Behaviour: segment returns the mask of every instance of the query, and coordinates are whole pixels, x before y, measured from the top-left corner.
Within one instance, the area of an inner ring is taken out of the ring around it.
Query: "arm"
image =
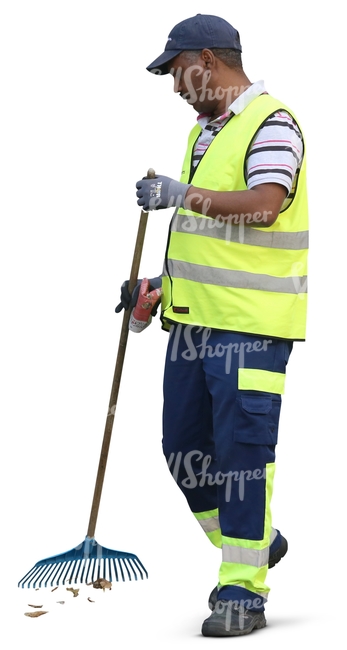
[[[214,191],[179,182],[164,176],[159,176],[153,181],[143,179],[136,184],[138,203],[144,210],[170,207],[181,207],[212,218],[255,227],[269,227],[274,224],[287,198],[290,202],[290,193],[297,170],[301,163],[303,151],[302,136],[296,124],[286,112],[278,112],[269,119],[257,133],[247,156],[247,189],[238,191]]]
[[[257,133],[254,139],[247,156],[246,166],[247,190],[230,192],[215,192],[191,186],[186,193],[184,207],[213,218],[227,219],[236,224],[243,220],[244,225],[248,225],[265,227],[270,226],[275,222],[286,198],[290,193],[298,166],[301,164],[303,152],[303,141],[301,132],[291,115],[284,111],[279,111],[269,118]]]
[[[233,224],[243,223],[245,225],[265,227],[271,226],[276,220],[286,196],[287,192],[286,188],[282,185],[275,183],[263,183],[265,184],[256,185],[253,189],[229,192],[218,192],[192,186],[187,191],[184,202],[184,208],[206,216],[228,220]]]

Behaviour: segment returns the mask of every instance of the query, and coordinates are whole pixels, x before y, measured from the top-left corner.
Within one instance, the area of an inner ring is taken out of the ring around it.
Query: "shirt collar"
[[[260,95],[266,92],[264,81],[261,80],[254,83],[250,86],[233,101],[229,106],[226,112],[209,123],[215,123],[222,122],[232,113],[238,115],[256,98]],[[203,113],[197,116],[197,120],[202,129],[204,128],[209,122],[210,114]]]

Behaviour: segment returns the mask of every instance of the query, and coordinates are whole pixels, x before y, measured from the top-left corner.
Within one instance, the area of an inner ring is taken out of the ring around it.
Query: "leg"
[[[218,514],[217,486],[202,480],[206,473],[206,465],[212,474],[215,472],[215,449],[213,439],[211,397],[206,386],[203,362],[199,357],[197,345],[199,328],[189,328],[178,325],[171,328],[166,360],[164,379],[163,442],[163,450],[170,470],[175,480],[187,499],[189,506],[213,544],[221,548],[221,538]]]
[[[219,481],[218,494],[219,516],[222,535],[222,563],[220,569],[220,589],[218,598],[242,603],[250,610],[262,610],[269,590],[265,583],[269,557],[269,548],[274,536],[271,527],[270,504],[274,472],[275,453],[281,398],[282,386],[286,364],[290,351],[287,342],[269,342],[265,345],[261,339],[227,332],[213,332],[210,336],[204,359],[204,367],[213,405],[213,425]]]

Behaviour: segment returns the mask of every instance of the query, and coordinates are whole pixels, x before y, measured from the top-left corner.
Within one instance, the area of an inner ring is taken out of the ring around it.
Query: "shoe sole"
[[[266,620],[263,614],[260,619],[254,621],[254,625],[250,628],[246,629],[231,629],[227,630],[224,625],[220,624],[213,623],[207,624],[208,618],[205,625],[204,623],[201,631],[203,636],[208,637],[221,637],[240,636],[249,634],[255,630],[260,629],[266,627]]]

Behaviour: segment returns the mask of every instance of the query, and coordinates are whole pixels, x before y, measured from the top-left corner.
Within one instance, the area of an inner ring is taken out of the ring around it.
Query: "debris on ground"
[[[34,611],[29,611],[24,613],[24,615],[33,618],[35,618],[47,613],[48,613],[48,610],[43,610],[44,604],[36,604],[30,603],[26,606],[33,608]],[[112,582],[104,578],[99,578],[95,581],[88,583],[84,583],[88,586],[92,586],[96,589],[101,589],[105,592],[106,589],[111,590],[112,588]],[[72,592],[74,598],[80,595],[80,588],[66,587],[66,591]],[[89,596],[87,599],[89,603],[95,603],[96,601]],[[62,600],[55,601],[57,604],[64,605],[66,601]],[[52,593],[58,589],[58,585],[50,590]],[[40,590],[37,587],[36,591]]]
[[[104,592],[106,588],[111,590],[112,586],[112,583],[109,581],[103,578],[100,578],[95,581],[91,583],[87,583],[87,585],[91,585],[96,589],[103,589]]]
[[[67,587],[66,590],[72,592],[74,597],[77,597],[79,594],[79,589],[76,589]]]

